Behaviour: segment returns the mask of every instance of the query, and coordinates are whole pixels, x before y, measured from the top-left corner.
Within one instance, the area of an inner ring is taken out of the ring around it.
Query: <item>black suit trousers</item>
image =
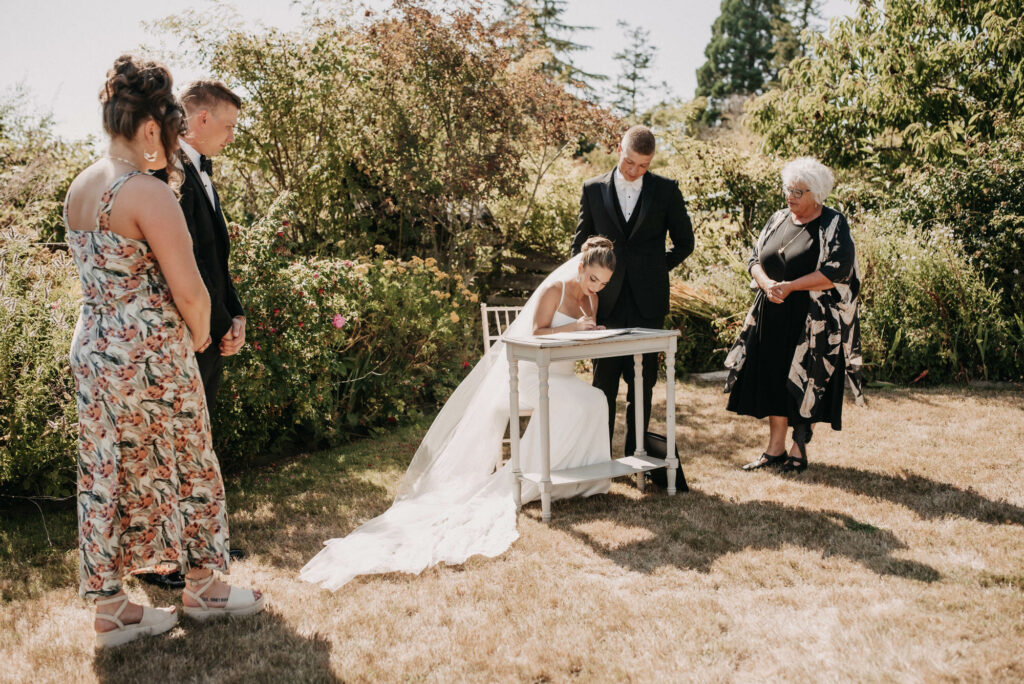
[[[195,354],[198,364],[205,395],[208,410],[212,419],[216,402],[216,397],[221,384],[224,360],[216,340],[204,352]]]
[[[633,356],[599,358],[593,361],[593,386],[603,391],[608,401],[609,431],[610,442],[614,434],[616,411],[616,401],[619,389],[620,378],[627,383],[627,398],[625,455],[633,455],[636,446],[635,423],[635,383],[634,361]],[[607,317],[601,316],[601,323],[609,328],[638,327],[661,329],[665,318],[645,318],[639,314],[627,281],[623,286],[616,303]],[[659,363],[658,354],[644,354],[642,364],[643,410],[643,431],[647,431],[650,419],[653,388],[656,383]]]

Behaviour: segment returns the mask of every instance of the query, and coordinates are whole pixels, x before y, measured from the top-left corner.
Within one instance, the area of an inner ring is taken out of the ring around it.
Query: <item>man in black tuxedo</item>
[[[205,351],[196,355],[209,411],[212,415],[221,381],[225,357],[236,354],[245,343],[245,313],[233,284],[228,266],[229,238],[218,195],[212,183],[212,157],[220,153],[233,139],[241,104],[241,99],[220,82],[201,80],[189,84],[180,95],[188,121],[188,131],[179,141],[178,169],[184,176],[179,200],[193,243],[194,256],[211,299],[211,335],[213,342]],[[168,588],[184,588],[184,579],[180,572],[167,575],[150,574],[139,575],[144,581]],[[232,558],[243,558],[245,553],[232,547]]]
[[[244,345],[246,321],[245,313],[233,284],[228,266],[229,238],[218,195],[212,183],[212,158],[221,152],[233,139],[242,100],[218,81],[197,81],[188,85],[180,95],[188,121],[188,131],[180,141],[180,158],[184,179],[181,189],[180,203],[192,238],[195,257],[211,298],[211,334],[214,344],[197,356],[209,411],[213,413],[220,384],[225,357],[236,354]]]
[[[599,295],[597,323],[612,328],[633,327],[662,328],[669,306],[669,271],[682,263],[695,247],[692,225],[676,181],[649,172],[648,168],[655,154],[655,137],[646,126],[634,126],[626,132],[618,148],[619,162],[612,171],[586,181],[583,186],[578,227],[572,246],[572,254],[579,253],[585,240],[594,234],[612,239],[617,262],[613,276]],[[609,434],[613,435],[620,377],[627,382],[627,431],[625,449],[627,455],[634,453],[636,444],[634,413],[635,408],[634,367],[633,357],[594,359],[593,385],[605,392],[609,407]],[[652,391],[657,378],[658,354],[648,354],[643,357],[643,425],[645,433],[650,418]],[[673,245],[666,250],[666,234]]]

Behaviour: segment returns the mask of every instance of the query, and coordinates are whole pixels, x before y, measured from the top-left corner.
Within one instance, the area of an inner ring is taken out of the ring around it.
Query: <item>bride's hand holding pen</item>
[[[594,318],[586,313],[582,306],[579,307],[582,317],[576,320],[575,331],[599,330],[605,328],[605,326],[598,326]]]

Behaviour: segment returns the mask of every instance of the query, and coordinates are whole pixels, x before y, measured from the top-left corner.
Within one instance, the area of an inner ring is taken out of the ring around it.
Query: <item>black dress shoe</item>
[[[233,548],[229,550],[229,555],[232,560],[241,560],[247,558],[247,552],[241,549]]]
[[[148,584],[161,588],[171,590],[183,589],[185,585],[184,577],[181,572],[174,572],[169,574],[148,573],[135,575],[142,581]]]

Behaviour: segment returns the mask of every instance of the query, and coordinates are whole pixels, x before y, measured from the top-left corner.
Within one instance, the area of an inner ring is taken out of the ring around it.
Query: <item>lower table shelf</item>
[[[666,467],[664,460],[646,456],[635,455],[570,469],[554,470],[550,472],[551,485],[575,484],[630,475]],[[521,479],[537,483],[541,483],[542,475],[538,472],[522,472]]]

